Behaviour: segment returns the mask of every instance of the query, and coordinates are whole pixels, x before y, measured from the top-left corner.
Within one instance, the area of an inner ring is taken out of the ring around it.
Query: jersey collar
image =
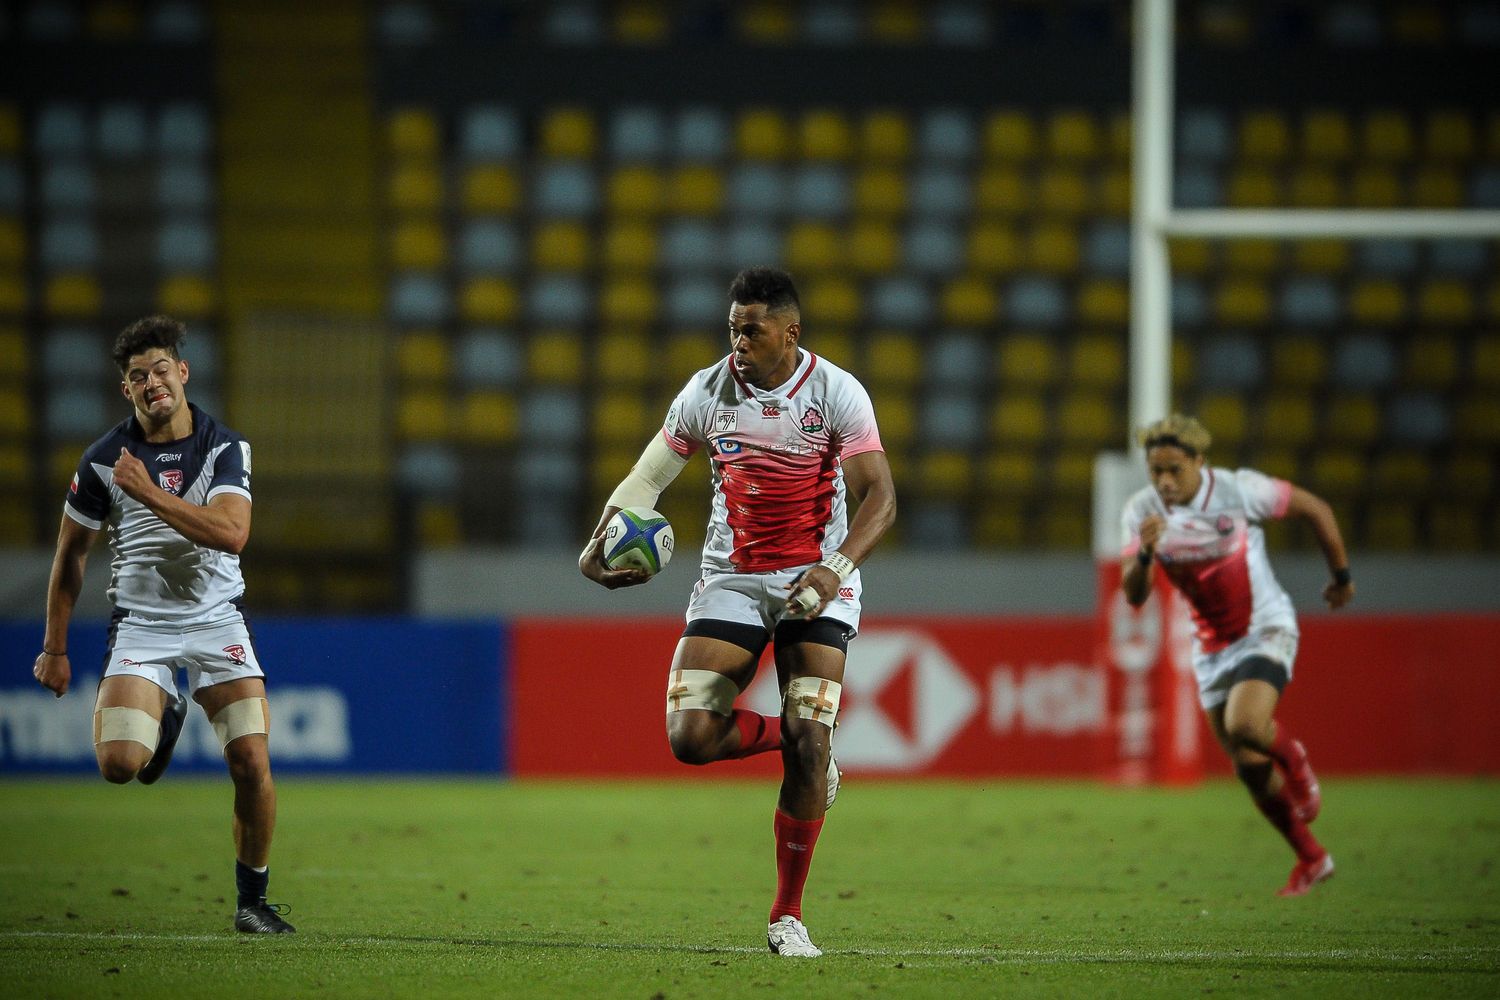
[[[745,393],[748,398],[757,398],[762,395],[775,396],[783,396],[788,399],[794,396],[810,376],[817,362],[817,357],[809,351],[799,348],[799,364],[790,377],[781,385],[769,390],[761,390],[744,381],[734,364],[734,356],[730,355],[726,360],[726,364],[735,381]]]

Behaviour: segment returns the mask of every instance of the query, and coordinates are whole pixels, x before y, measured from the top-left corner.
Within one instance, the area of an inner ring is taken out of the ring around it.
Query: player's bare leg
[[[1333,860],[1299,816],[1296,802],[1287,783],[1278,772],[1273,753],[1276,734],[1273,714],[1280,694],[1272,684],[1259,680],[1249,680],[1234,685],[1225,704],[1209,711],[1208,716],[1214,733],[1233,761],[1236,773],[1251,795],[1257,807],[1294,850],[1298,860],[1279,895],[1300,895],[1333,874]]]
[[[780,720],[734,707],[734,699],[753,679],[760,655],[733,643],[705,636],[685,636],[679,642],[668,678],[666,726],[669,744],[676,759],[686,764],[700,765],[728,759],[735,759],[780,748],[781,742]]]
[[[236,926],[241,931],[257,933],[287,933],[294,929],[280,917],[280,907],[267,904],[268,863],[276,815],[276,796],[269,763],[268,732],[250,732],[235,736],[233,730],[224,746],[224,755],[235,790],[233,820],[238,896]],[[241,710],[248,704],[264,705],[265,685],[260,678],[243,678],[199,689],[195,697],[210,720],[222,725],[223,715]]]
[[[141,677],[120,675],[103,678],[99,686],[95,709],[95,751],[100,773],[108,782],[122,784],[132,781],[152,757],[160,739],[160,723],[168,701],[167,693],[156,684]]]

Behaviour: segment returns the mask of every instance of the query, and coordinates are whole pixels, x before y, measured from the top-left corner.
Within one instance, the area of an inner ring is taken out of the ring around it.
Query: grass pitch
[[[1233,784],[1217,781],[1189,791],[1117,789],[1084,783],[881,783],[849,778],[819,842],[803,913],[823,959],[789,961],[766,952],[763,928],[774,885],[770,820],[775,788],[760,782],[633,784],[282,780],[270,898],[291,903],[298,935],[260,938],[234,934],[229,782],[167,779],[151,789],[89,781],[0,781],[0,997],[574,997],[693,998],[1060,996],[1127,997],[1204,995],[1353,997],[1500,996],[1500,781],[1325,781],[1325,810],[1314,829],[1336,855],[1338,876],[1303,899],[1276,899],[1293,857]]]

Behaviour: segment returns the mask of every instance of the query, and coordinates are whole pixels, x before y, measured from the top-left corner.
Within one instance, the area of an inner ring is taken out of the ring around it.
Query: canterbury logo
[[[806,852],[808,849],[807,845],[789,842],[785,842],[785,847],[791,851]]]

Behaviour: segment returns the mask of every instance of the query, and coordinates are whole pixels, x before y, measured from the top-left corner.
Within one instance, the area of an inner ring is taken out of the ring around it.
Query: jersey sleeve
[[[72,480],[64,504],[65,513],[80,524],[98,531],[108,516],[112,502],[110,488],[94,465],[92,449],[83,456]]]
[[[663,437],[674,452],[684,457],[690,457],[708,441],[702,423],[701,395],[695,378],[687,383],[670,406],[662,428]]]
[[[1124,507],[1121,517],[1121,532],[1122,558],[1133,557],[1140,548],[1140,527],[1144,519],[1140,505],[1134,497]]]
[[[1292,486],[1288,481],[1269,476],[1252,469],[1240,469],[1235,472],[1235,480],[1242,497],[1247,516],[1252,521],[1279,519],[1285,516],[1290,502]]]
[[[248,500],[252,498],[250,490],[251,450],[249,442],[241,439],[229,442],[219,449],[215,459],[208,491],[205,500],[211,502],[217,495],[230,494],[242,496]]]
[[[872,403],[867,391],[858,380],[851,376],[842,379],[836,396],[831,401],[833,434],[841,459],[872,451],[883,451]]]

